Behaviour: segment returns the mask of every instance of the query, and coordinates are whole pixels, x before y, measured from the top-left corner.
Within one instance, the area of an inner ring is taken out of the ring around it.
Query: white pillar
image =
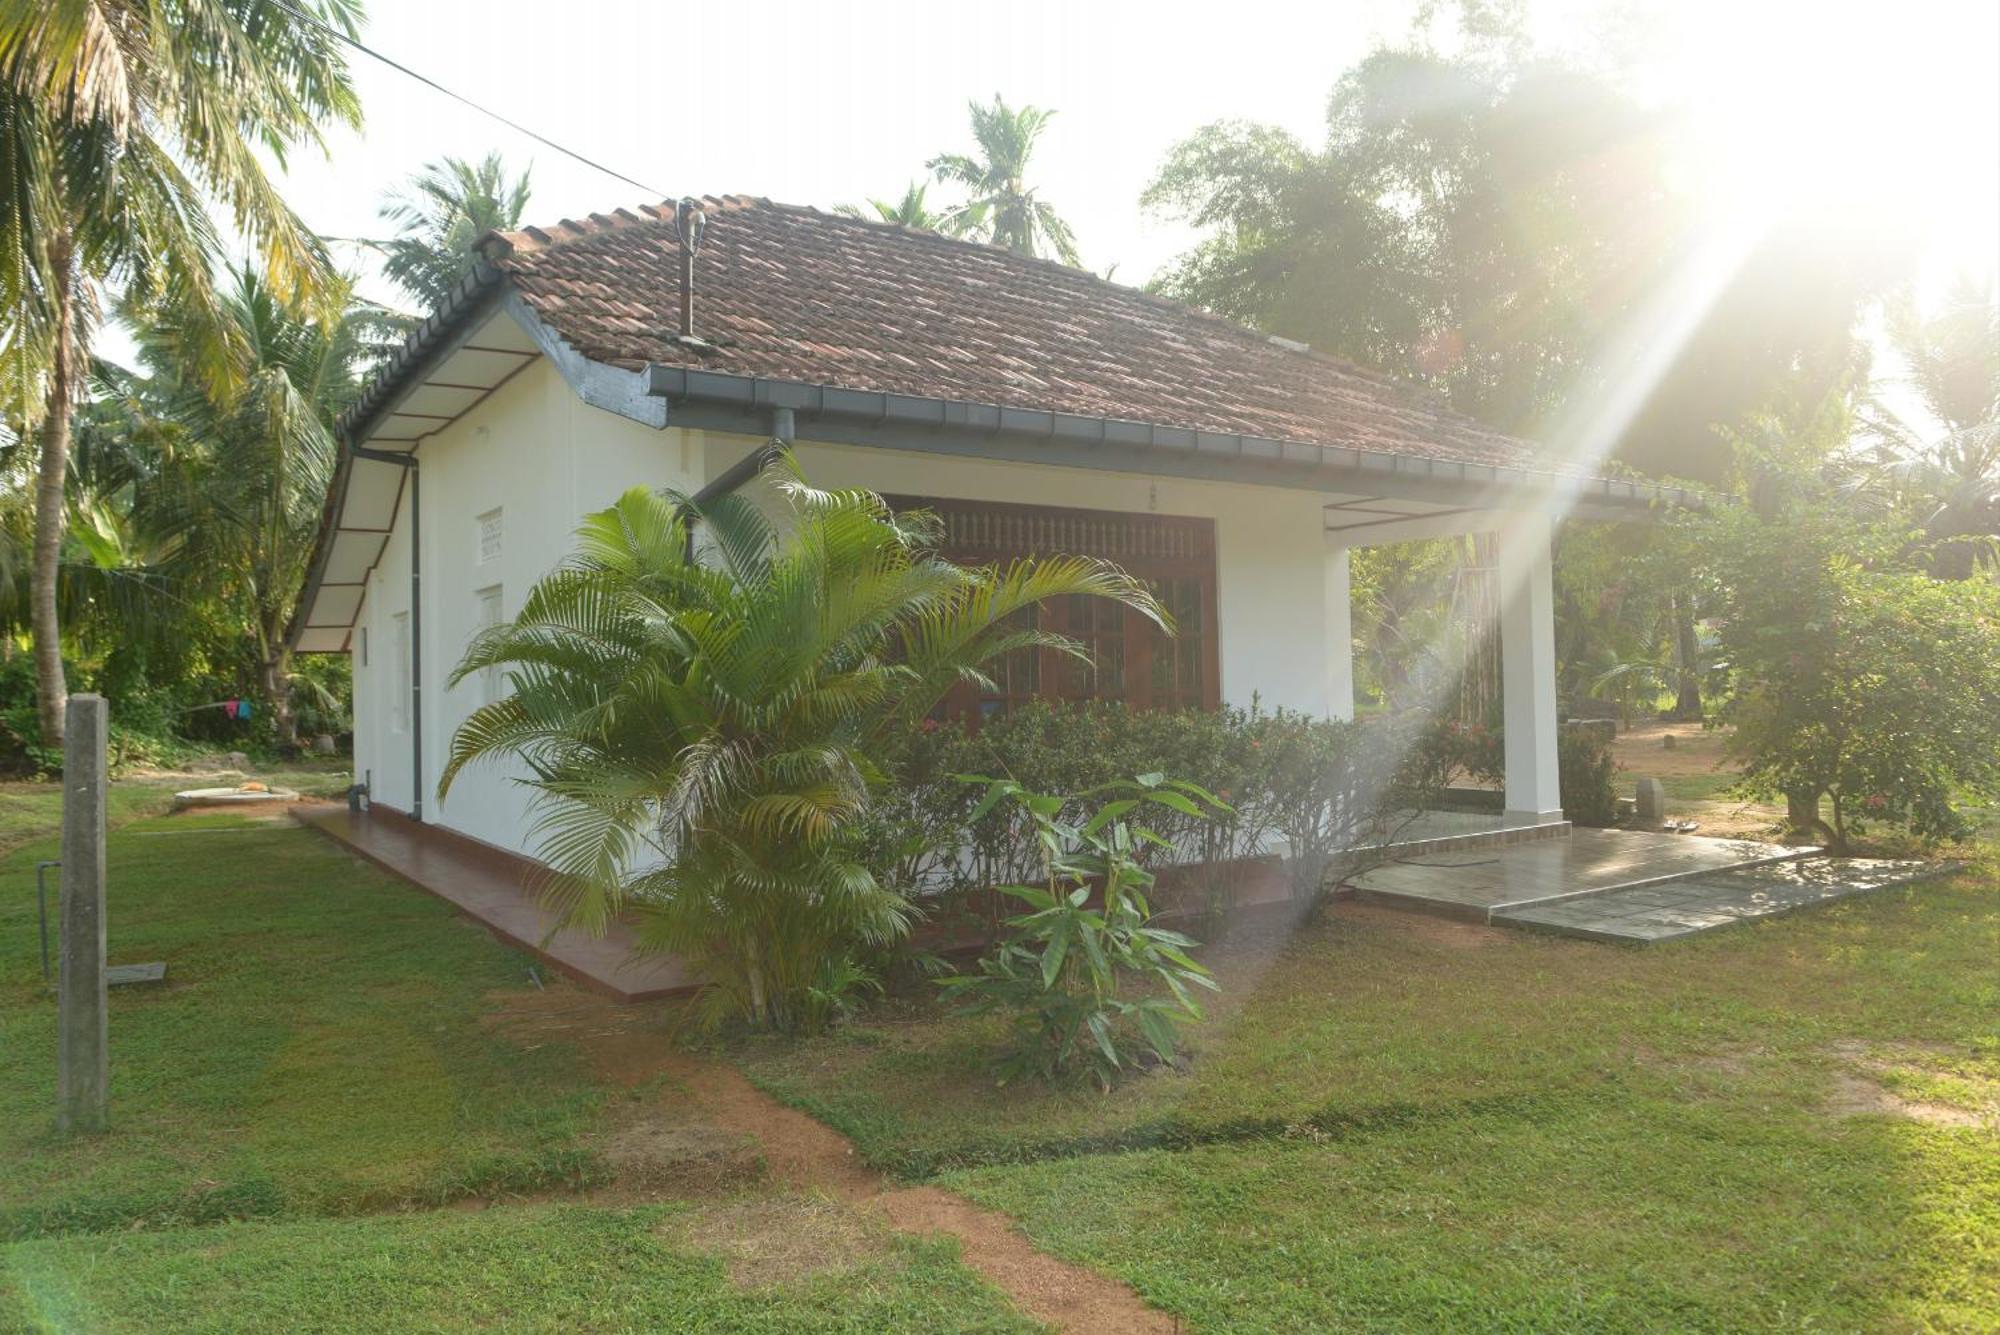
[[[1498,534],[1500,576],[1502,677],[1505,739],[1505,803],[1510,819],[1554,820],[1562,818],[1557,751],[1557,714],[1550,520],[1542,514],[1513,514]]]
[[[1349,719],[1354,717],[1353,652],[1350,571],[1350,549],[1333,541],[1330,534],[1326,562],[1325,595],[1325,615],[1327,710],[1331,717]]]

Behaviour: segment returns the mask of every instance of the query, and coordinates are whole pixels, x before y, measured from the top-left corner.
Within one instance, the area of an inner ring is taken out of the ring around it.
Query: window
[[[1218,640],[1215,633],[1216,573],[1213,522],[1208,519],[891,496],[896,509],[929,509],[944,522],[943,554],[961,564],[1002,564],[1025,556],[1058,554],[1101,557],[1147,583],[1177,625],[1177,635],[1166,637],[1148,619],[1111,600],[1079,596],[1052,600],[1034,611],[1035,623],[1079,641],[1091,652],[1088,664],[1054,651],[1022,650],[987,668],[996,690],[956,686],[942,708],[945,715],[990,715],[1032,698],[1121,700],[1137,708],[1219,708]]]
[[[503,617],[503,587],[495,585],[476,592],[477,616],[476,628],[481,631],[501,624]],[[502,683],[500,669],[496,666],[489,666],[480,670],[479,681],[479,705],[490,704],[500,698]]]
[[[395,693],[391,708],[391,729],[398,733],[408,732],[410,727],[410,712],[412,691],[410,617],[407,612],[393,614],[392,620],[395,661]]]
[[[502,553],[503,530],[503,511],[497,508],[477,516],[477,563],[483,565],[498,559]]]

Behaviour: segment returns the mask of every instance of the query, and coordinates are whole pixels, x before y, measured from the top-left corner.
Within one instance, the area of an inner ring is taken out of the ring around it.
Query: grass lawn
[[[1292,934],[1212,951],[1228,993],[1196,1040],[1188,1069],[1135,1079],[1112,1094],[992,1088],[984,1072],[994,1029],[915,1007],[801,1046],[750,1045],[740,1059],[759,1084],[851,1133],[875,1162],[908,1176],[929,1176],[1017,1217],[1045,1251],[1109,1269],[1197,1328],[1736,1329],[1996,1329],[2000,1320],[2000,891],[1992,866],[1950,880],[1644,951],[1442,923],[1349,906]]]
[[[139,817],[163,813],[171,807],[173,792],[191,787],[232,785],[249,776],[274,787],[287,788],[315,797],[337,797],[351,782],[351,763],[342,761],[303,761],[261,768],[247,777],[231,770],[212,774],[147,773],[121,778],[110,786],[107,823],[113,829]],[[57,780],[0,782],[0,854],[60,833],[62,788]]]
[[[8,1261],[22,1317],[45,1329],[138,1333],[162,1329],[165,1312],[173,1328],[208,1331],[504,1330],[623,1331],[1029,1331],[1035,1329],[955,1261],[950,1247],[883,1232],[856,1247],[843,1229],[839,1254],[813,1255],[812,1204],[803,1204],[761,1250],[726,1259],[692,1246],[691,1232],[710,1222],[691,1206],[614,1210],[567,1206],[531,1206],[346,1220],[307,1220],[52,1240],[16,1245]]]
[[[225,813],[135,821],[109,841],[111,962],[166,961],[167,983],[112,992],[113,1134],[65,1145],[51,1135],[55,1006],[39,970],[32,863],[56,851],[45,841],[0,861],[0,1236],[247,1216],[354,1210],[444,1199],[499,1187],[533,1188],[578,1179],[593,1171],[577,1137],[601,1095],[560,1045],[524,1052],[481,1026],[493,990],[525,985],[524,960],[428,897],[391,881],[289,821],[257,822]]]
[[[731,1053],[759,1084],[850,1133],[870,1160],[909,1178],[930,1178],[1013,1216],[1042,1250],[1116,1275],[1194,1329],[1995,1329],[2000,1281],[2000,877],[1990,862],[1952,879],[1641,952],[1346,906],[1297,929],[1244,930],[1207,950],[1227,989],[1182,1069],[1134,1078],[1111,1094],[990,1084],[994,1028],[901,1000],[811,1043],[738,1043]],[[113,961],[166,960],[168,985],[113,993],[114,1131],[71,1144],[51,1136],[53,1010],[36,963],[32,870],[46,839],[0,860],[0,1330],[317,1329],[1018,1329],[1020,1314],[942,1244],[896,1235],[864,1208],[750,1181],[659,1203],[624,1194],[565,1201],[568,1187],[607,1180],[638,1091],[605,1083],[563,1032],[489,1023],[530,995],[521,956],[307,831],[222,813],[135,820],[111,838]]]

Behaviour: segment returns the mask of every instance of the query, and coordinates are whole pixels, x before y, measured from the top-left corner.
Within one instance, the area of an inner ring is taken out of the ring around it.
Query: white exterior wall
[[[460,774],[444,802],[435,791],[456,728],[481,701],[481,683],[474,678],[448,691],[445,684],[480,622],[480,592],[498,585],[505,617],[517,613],[526,590],[572,551],[574,530],[584,514],[604,507],[632,485],[697,487],[683,431],[654,429],[582,403],[547,361],[530,365],[470,413],[421,445],[423,572],[424,818],[498,846],[531,853],[529,796],[508,767],[484,762]],[[371,785],[371,800],[407,813],[411,808],[412,772],[409,735],[396,730],[395,616],[409,609],[409,493],[407,487],[394,532],[369,582],[355,637],[355,764]],[[501,548],[494,560],[480,561],[479,516],[501,511]],[[360,654],[361,627],[369,637],[369,663],[363,667]]]
[[[582,403],[547,361],[531,365],[471,412],[422,444],[424,819],[504,848],[533,855],[529,793],[499,764],[479,765],[460,775],[443,803],[434,792],[454,731],[482,698],[477,680],[447,691],[444,684],[479,624],[481,591],[500,586],[504,616],[517,613],[526,588],[570,553],[576,523],[633,485],[693,489],[759,445],[760,438],[672,428],[656,430]],[[1310,492],[841,446],[807,441],[796,448],[809,478],[817,484],[864,486],[885,492],[1202,517],[1215,520],[1218,564],[1217,619],[1222,696],[1231,703],[1289,707],[1316,715],[1343,710],[1347,663],[1334,661],[1338,587],[1324,531],[1323,498]],[[370,783],[372,800],[402,812],[412,808],[411,740],[398,724],[395,618],[409,610],[409,495],[407,487],[393,533],[369,581],[353,641],[356,773]],[[501,550],[492,561],[480,561],[478,517],[496,509],[502,514]]]

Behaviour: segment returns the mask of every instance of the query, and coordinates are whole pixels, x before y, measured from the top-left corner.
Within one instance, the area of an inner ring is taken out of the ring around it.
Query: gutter
[[[1581,518],[1630,519],[1660,507],[1706,508],[1703,494],[1683,487],[1563,474],[1549,470],[1482,464],[960,400],[851,389],[654,363],[645,368],[646,393],[667,400],[674,424],[713,430],[755,433],[760,416],[782,412],[804,423],[807,437],[833,443],[1084,468],[1367,494],[1500,507],[1502,492],[1565,500]],[[755,473],[761,450],[702,489],[698,501],[727,491]]]

